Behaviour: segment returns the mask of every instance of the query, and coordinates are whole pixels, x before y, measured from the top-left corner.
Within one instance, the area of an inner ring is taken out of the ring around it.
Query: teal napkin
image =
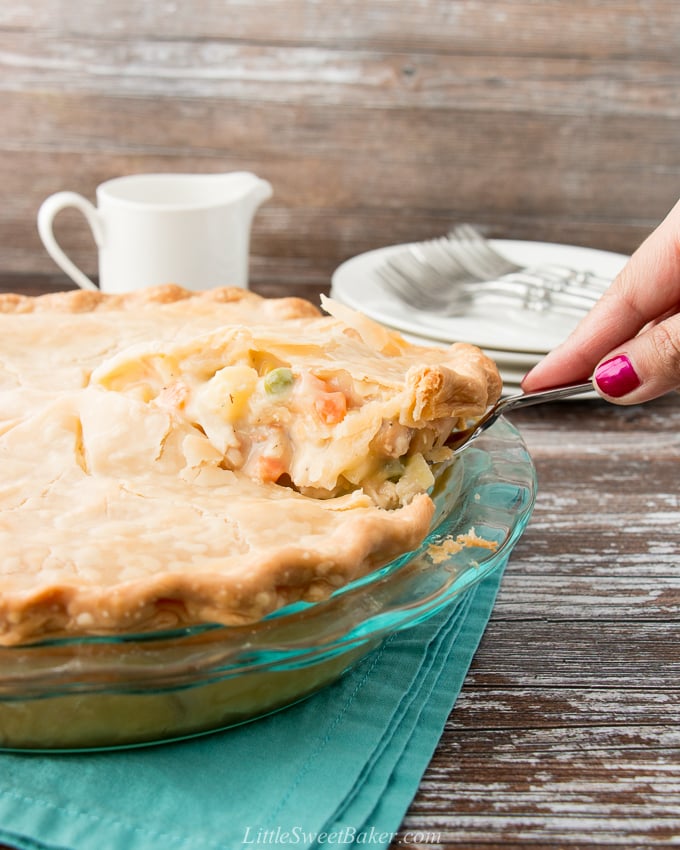
[[[242,727],[173,744],[114,752],[53,755],[0,753],[0,841],[13,847],[88,850],[228,850],[292,845],[297,848],[369,846],[375,848],[387,847],[402,820],[436,746],[492,610],[502,573],[502,566],[466,593],[459,604],[408,630],[393,635],[345,677],[302,703]]]

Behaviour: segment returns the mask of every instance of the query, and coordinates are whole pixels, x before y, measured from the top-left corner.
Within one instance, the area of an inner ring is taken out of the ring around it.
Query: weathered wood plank
[[[680,617],[680,577],[670,576],[671,568],[676,568],[680,552],[679,546],[672,561],[667,562],[665,575],[648,578],[632,569],[627,577],[622,578],[598,575],[596,579],[587,574],[579,576],[549,575],[537,579],[536,573],[529,576],[517,575],[515,571],[506,579],[504,593],[498,598],[497,611],[500,618],[535,617],[537,611],[550,611],[550,621],[568,621],[574,618],[586,617],[597,623],[605,616],[608,623],[621,622],[663,621]],[[593,632],[599,627],[592,627]]]
[[[223,99],[238,102],[323,104],[371,109],[412,109],[416,115],[434,109],[507,113],[516,111],[563,115],[623,114],[631,118],[643,116],[680,117],[676,86],[680,72],[675,61],[640,59],[632,63],[617,57],[603,59],[578,53],[573,56],[497,56],[492,63],[484,51],[477,55],[450,47],[446,52],[424,53],[413,47],[409,52],[306,46],[173,39],[169,42],[137,35],[126,38],[114,33],[93,43],[90,37],[67,35],[56,40],[52,33],[6,32],[0,57],[0,90],[28,92],[61,91],[87,96],[97,96]]]
[[[680,739],[675,725],[643,726],[584,726],[565,730],[560,727],[487,730],[448,729],[446,741],[438,750],[402,828],[440,832],[440,842],[463,846],[502,846],[529,846],[539,842],[541,847],[566,846],[623,846],[627,847],[670,846],[680,833],[680,813],[676,806],[680,775],[671,759],[679,753]]]
[[[142,168],[159,167],[163,160],[202,171],[248,163],[270,172],[278,187],[277,195],[290,207],[303,206],[311,199],[332,210],[364,205],[394,209],[405,202],[422,211],[454,211],[467,204],[478,211],[493,209],[502,216],[562,216],[596,222],[600,219],[655,223],[676,198],[665,186],[675,175],[680,182],[680,166],[674,156],[678,123],[660,116],[645,122],[649,135],[644,139],[630,133],[630,123],[625,117],[575,115],[568,120],[549,114],[487,112],[449,108],[418,118],[408,109],[369,109],[349,107],[231,104],[228,111],[218,100],[145,103],[131,98],[85,98],[53,92],[2,96],[7,109],[0,146],[4,159],[31,155],[54,180],[80,174],[75,156],[83,160],[83,183],[95,167],[104,175]],[[631,185],[636,185],[636,197],[630,198]]]
[[[617,622],[615,618],[603,617],[601,611],[588,620],[585,607],[581,619],[553,617],[551,609],[544,605],[535,605],[532,617],[524,619],[502,617],[500,598],[497,612],[490,622],[477,654],[474,671],[476,685],[532,687],[539,685],[543,688],[561,687],[582,688],[598,687],[677,690],[680,679],[680,622],[676,619],[657,619],[650,622],[638,618]]]
[[[522,687],[513,683],[497,687],[484,687],[477,680],[473,668],[447,725],[447,732],[469,734],[475,730],[603,727],[628,726],[647,726],[658,727],[676,724],[680,721],[680,688],[666,690],[594,687],[590,688],[544,687],[537,683],[533,686]]]
[[[634,0],[614,4],[574,0],[569,3],[568,14],[560,4],[527,0],[454,0],[430,0],[424,3],[397,3],[387,0],[343,0],[329,4],[312,0],[267,0],[254,4],[246,0],[203,0],[199,15],[192,5],[142,6],[132,0],[93,0],[80,6],[55,0],[5,0],[0,11],[0,27],[108,37],[112,32],[132,38],[144,33],[168,40],[183,38],[332,46],[372,47],[413,45],[423,51],[552,56],[566,55],[676,58],[680,44],[680,13],[674,0],[647,0],[643,6]]]

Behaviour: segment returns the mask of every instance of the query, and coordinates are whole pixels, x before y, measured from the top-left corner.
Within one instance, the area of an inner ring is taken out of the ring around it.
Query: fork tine
[[[495,250],[477,229],[467,224],[462,224],[453,228],[449,235],[451,250],[458,250],[461,254],[461,258],[477,275],[486,279],[496,278],[521,268]]]
[[[406,304],[419,310],[432,311],[440,311],[444,302],[445,294],[442,289],[414,284],[414,280],[397,267],[387,264],[377,268],[376,271],[386,288]],[[453,293],[447,300],[452,315],[468,303],[468,298],[462,290],[457,295],[455,289]]]
[[[424,264],[436,268],[439,273],[446,275],[450,285],[462,281],[469,281],[477,278],[454,252],[447,250],[446,237],[440,237],[412,247],[412,253]]]
[[[447,247],[451,254],[455,253],[466,266],[478,277],[485,279],[490,277],[499,276],[494,264],[490,269],[485,256],[482,244],[474,240],[464,225],[460,225],[448,233],[449,240]]]
[[[517,265],[495,249],[479,230],[468,224],[464,223],[454,227],[450,234],[451,242],[460,240],[478,255],[480,259],[489,264],[489,277],[499,277],[515,272],[523,271],[523,267]],[[578,271],[559,264],[541,265],[541,276],[547,280],[552,272],[556,281],[564,281],[567,277],[573,285],[580,284],[586,289],[602,294],[610,285],[611,280],[602,277],[590,271]]]

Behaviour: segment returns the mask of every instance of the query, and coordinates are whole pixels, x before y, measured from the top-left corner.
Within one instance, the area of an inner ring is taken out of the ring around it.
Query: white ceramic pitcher
[[[57,264],[80,288],[95,289],[95,284],[64,252],[54,236],[53,223],[58,212],[67,207],[75,207],[84,215],[92,231],[98,251],[99,286],[103,292],[118,293],[172,282],[193,291],[223,286],[247,287],[250,238],[253,217],[259,206],[272,195],[272,186],[249,171],[218,174],[141,174],[125,176],[104,182],[96,189],[97,207],[79,193],[66,191],[53,194],[43,202],[38,213],[38,229],[45,248]]]

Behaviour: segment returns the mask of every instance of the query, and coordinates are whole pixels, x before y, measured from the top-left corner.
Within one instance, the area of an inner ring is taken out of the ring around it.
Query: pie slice
[[[170,286],[117,296],[78,291],[34,298],[0,295],[0,643],[9,645],[63,635],[118,634],[211,622],[231,624],[255,621],[294,600],[315,600],[420,544],[433,516],[431,465],[450,457],[444,443],[450,431],[482,413],[500,394],[500,380],[495,365],[474,345],[422,348],[328,298],[324,302],[327,316],[302,299],[265,299],[244,290],[222,289],[195,294]]]

